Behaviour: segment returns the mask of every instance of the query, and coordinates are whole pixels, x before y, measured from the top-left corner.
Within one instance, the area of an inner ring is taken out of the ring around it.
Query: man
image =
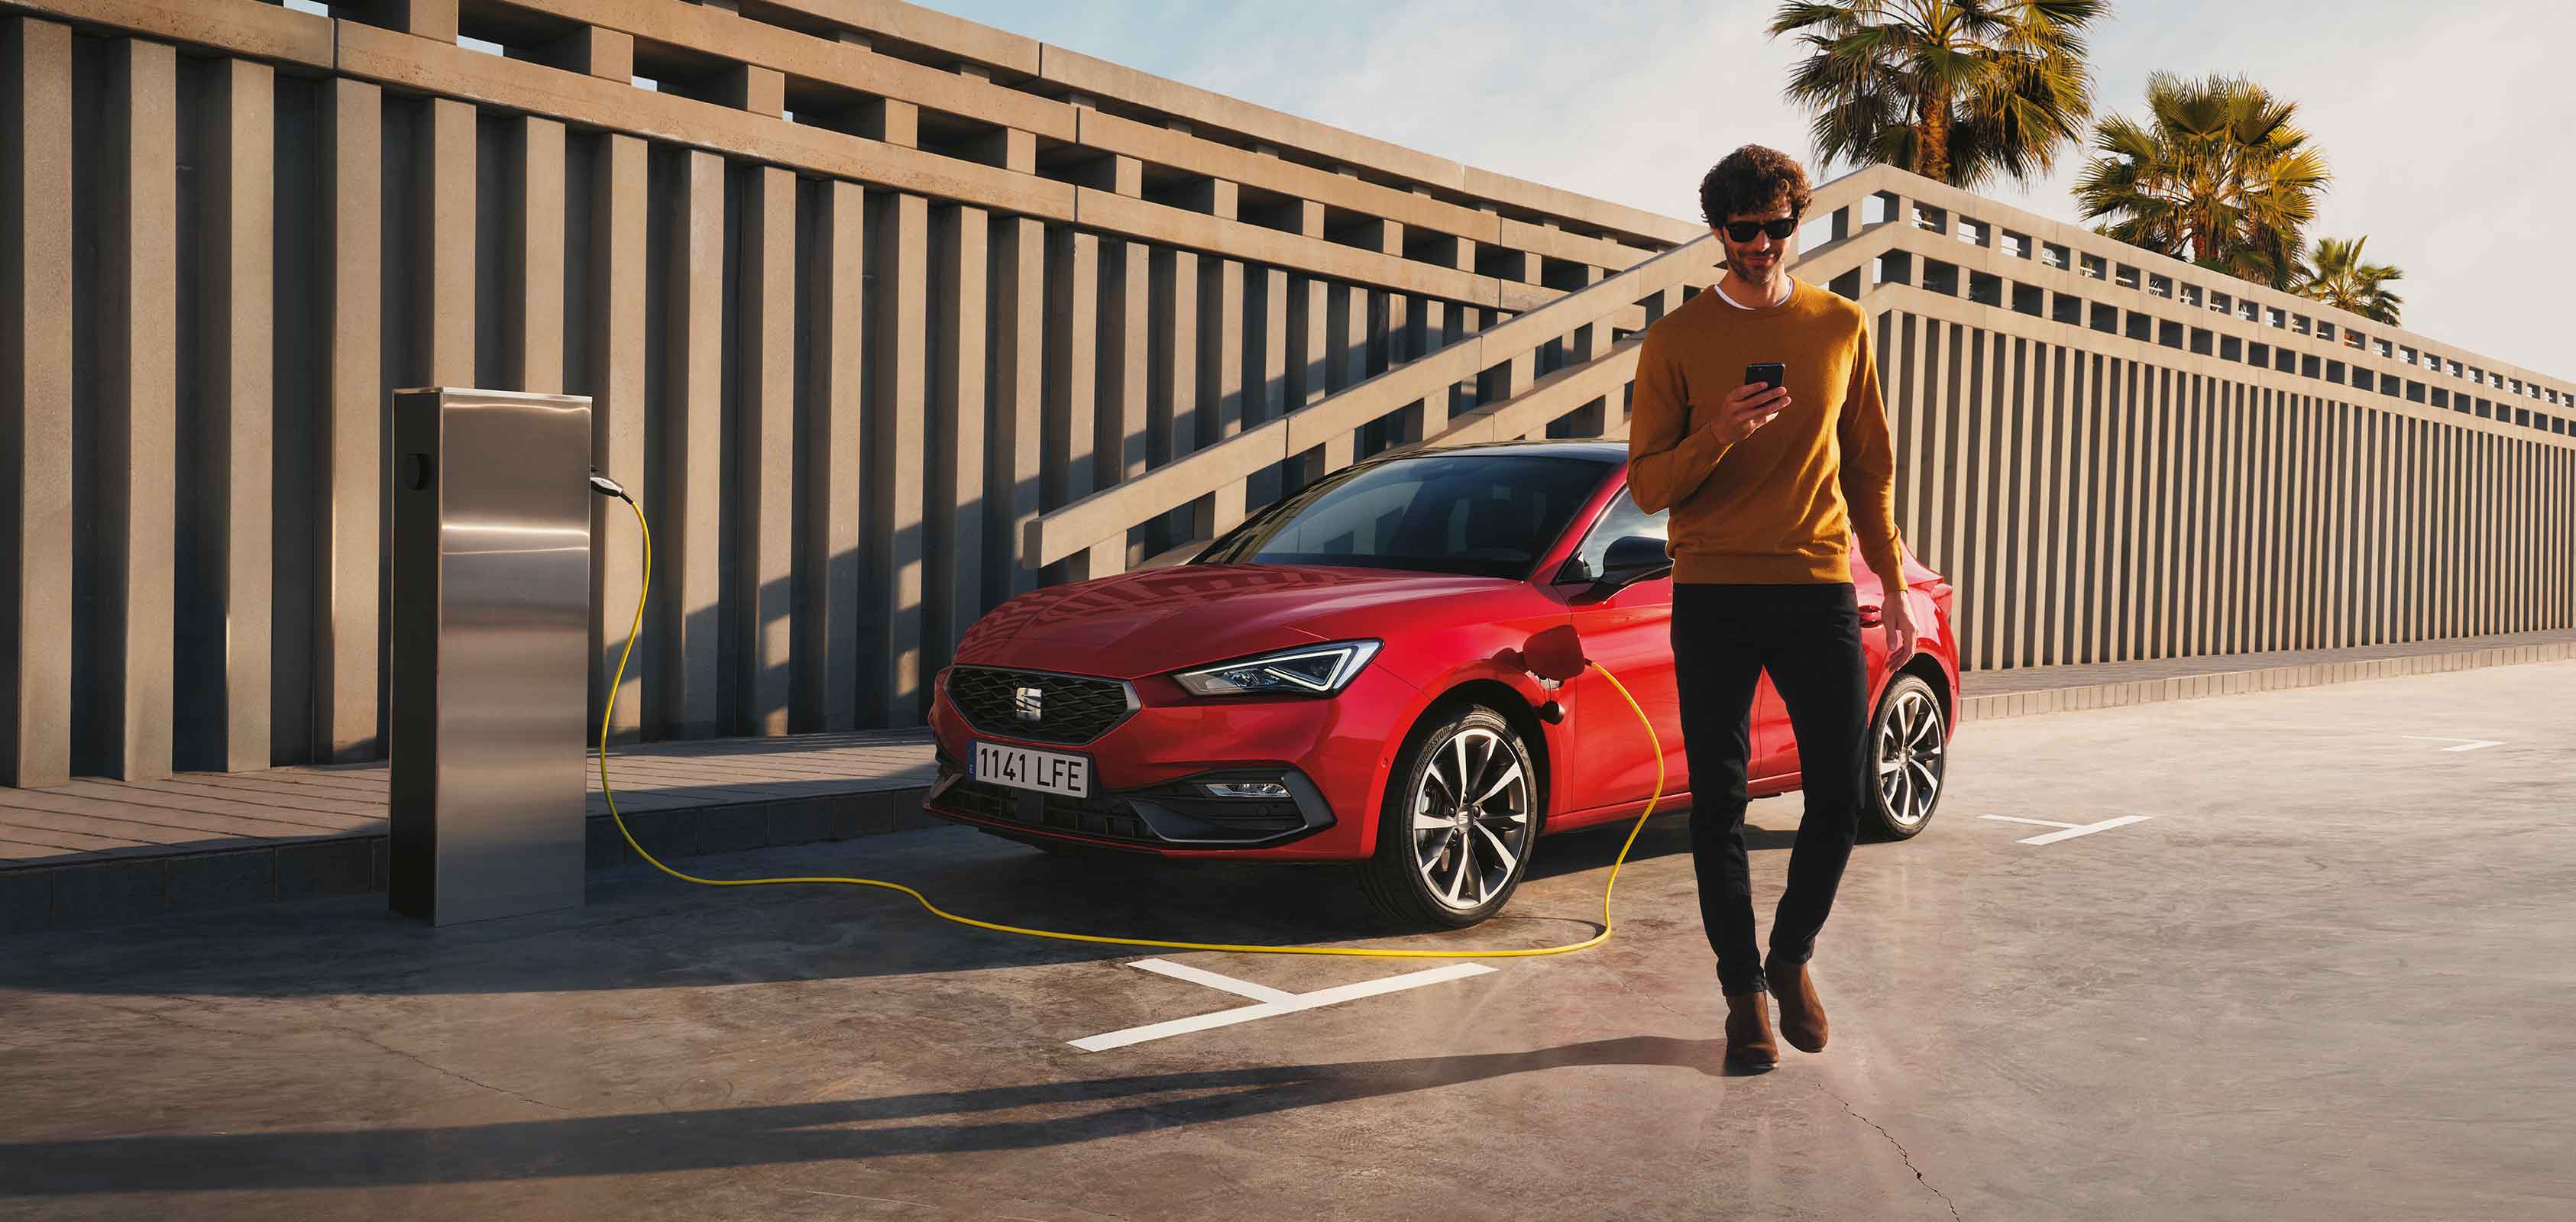
[[[1723,251],[1723,278],[1647,329],[1636,367],[1630,442],[1630,492],[1647,513],[1668,510],[1669,551],[1675,562],[1671,635],[1692,798],[1691,831],[1702,913],[1727,1007],[1727,1058],[1754,1068],[1777,1062],[1766,990],[1779,998],[1781,1034],[1808,1053],[1825,1046],[1828,1020],[1806,967],[1857,835],[1869,693],[1847,539],[1891,592],[1906,588],[1893,512],[1893,462],[1864,313],[1847,299],[1786,274],[1790,243],[1812,195],[1801,167],[1780,151],[1749,145],[1727,156],[1703,178],[1700,203]],[[1751,703],[1765,669],[1788,710],[1801,759],[1805,808],[1772,929],[1768,961],[1757,960],[1744,831]],[[1894,663],[1913,652],[1916,628],[1903,598],[1885,599],[1884,619]],[[1747,383],[1747,365],[1775,362],[1786,367],[1781,386]]]

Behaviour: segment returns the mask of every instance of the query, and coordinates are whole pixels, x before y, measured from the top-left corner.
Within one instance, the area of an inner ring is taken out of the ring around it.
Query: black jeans
[[[1758,958],[1743,827],[1753,699],[1760,674],[1767,670],[1793,724],[1803,779],[1804,814],[1793,847],[1770,941],[1773,963],[1804,964],[1829,913],[1857,833],[1867,715],[1867,683],[1855,590],[1851,583],[1754,584],[1676,583],[1673,587],[1672,644],[1692,803],[1690,825],[1703,923],[1716,957],[1721,989],[1732,995],[1765,988],[1765,964]]]

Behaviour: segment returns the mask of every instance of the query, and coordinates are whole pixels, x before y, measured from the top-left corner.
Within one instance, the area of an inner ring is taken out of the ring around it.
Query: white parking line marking
[[[2123,816],[2083,825],[1997,815],[1980,815],[1982,819],[2055,827],[2061,830],[2020,839],[2017,843],[2028,845],[2046,845],[2144,821],[2151,817],[2133,815]]]
[[[2503,744],[2503,740],[2472,740],[2447,737],[2412,735],[2400,735],[2404,737],[2432,741],[2442,741],[2463,744],[2442,749],[2447,752],[2465,752]]]
[[[1160,960],[1146,960],[1132,966],[1247,996],[1274,996],[1278,999],[1261,1001],[1253,1005],[1137,1027],[1069,1041],[1070,1045],[1089,1053],[1399,991],[1490,973],[1496,969],[1480,963],[1462,963],[1295,995]]]
[[[1297,995],[1266,986],[1239,980],[1201,969],[1158,959],[1150,959],[1128,964],[1132,967],[1240,995],[1258,1001],[1280,1004],[1293,1004]]]

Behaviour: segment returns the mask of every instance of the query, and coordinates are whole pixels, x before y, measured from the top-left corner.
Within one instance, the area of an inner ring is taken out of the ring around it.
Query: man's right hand
[[[1790,401],[1786,388],[1757,383],[1747,383],[1731,394],[1720,404],[1716,419],[1710,426],[1721,441],[1731,445],[1747,438],[1787,407]]]

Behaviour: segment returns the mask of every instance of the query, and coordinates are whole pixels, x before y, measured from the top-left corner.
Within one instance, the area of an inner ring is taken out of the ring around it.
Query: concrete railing
[[[1433,351],[1263,425],[1041,516],[1031,523],[1021,557],[1034,567],[1082,556],[1084,576],[1104,576],[1124,568],[1129,530],[1181,507],[1194,506],[1195,539],[1203,542],[1243,519],[1249,479],[1302,457],[1309,476],[1338,468],[1358,458],[1354,440],[1369,426],[1403,416],[1383,449],[1540,434],[1562,418],[1592,410],[1586,436],[1613,424],[1601,411],[1614,402],[1622,422],[1634,359],[1634,343],[1605,343],[1606,332],[1636,331],[1717,278],[1715,237],[1704,232],[1694,240],[1481,333]],[[1856,209],[1880,187],[1881,177],[1863,172],[1818,187],[1808,211],[1825,242],[1792,265],[1801,276],[1827,281],[1856,271],[1892,245],[1895,226],[1859,226]],[[1539,376],[1540,359],[1551,347],[1564,351],[1566,365]],[[1464,383],[1476,387],[1452,416],[1451,388]]]

